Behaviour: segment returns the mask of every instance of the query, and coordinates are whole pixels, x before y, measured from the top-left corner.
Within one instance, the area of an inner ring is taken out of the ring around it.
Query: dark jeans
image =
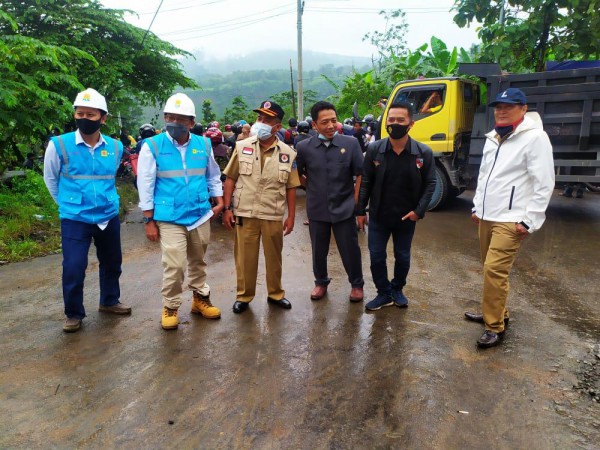
[[[83,289],[86,269],[88,264],[88,252],[93,238],[99,265],[100,291],[100,305],[110,306],[118,303],[120,295],[119,278],[121,274],[121,268],[122,258],[120,236],[120,224],[118,216],[110,220],[106,228],[102,230],[96,225],[65,219],[61,219],[61,234],[63,258],[63,272],[62,276],[63,296],[65,307],[65,315],[70,318],[77,318],[81,319],[86,316],[83,304]]]
[[[410,267],[410,251],[416,223],[410,220],[400,221],[396,224],[392,226],[383,224],[370,217],[368,229],[368,246],[370,254],[371,266],[370,265],[373,280],[379,294],[389,294],[392,289],[401,291],[406,284],[406,280]],[[388,278],[387,265],[387,255],[386,248],[391,235],[393,239],[393,244],[395,261],[394,268],[394,279],[390,282]]]
[[[355,218],[352,217],[343,221],[334,223],[312,220],[309,223],[309,229],[312,248],[313,270],[316,285],[327,286],[330,281],[327,268],[327,258],[329,251],[331,233],[332,229],[341,258],[350,283],[352,287],[363,287],[364,283],[362,268],[361,252],[358,243],[358,237]]]

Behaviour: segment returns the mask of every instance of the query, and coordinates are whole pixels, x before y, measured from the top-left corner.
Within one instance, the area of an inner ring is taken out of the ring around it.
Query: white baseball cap
[[[105,97],[92,88],[88,88],[78,94],[73,104],[73,107],[82,106],[99,109],[107,113],[108,113],[107,105]]]
[[[166,103],[164,109],[164,113],[178,114],[186,116],[196,117],[195,111],[195,107],[193,102],[186,94],[180,93],[176,93],[169,98]]]

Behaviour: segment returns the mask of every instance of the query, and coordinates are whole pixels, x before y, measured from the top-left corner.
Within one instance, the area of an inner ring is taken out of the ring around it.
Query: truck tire
[[[449,186],[450,184],[445,172],[437,163],[435,166],[436,182],[436,186],[430,202],[428,206],[428,210],[431,211],[437,210],[442,208],[448,198],[449,192]]]

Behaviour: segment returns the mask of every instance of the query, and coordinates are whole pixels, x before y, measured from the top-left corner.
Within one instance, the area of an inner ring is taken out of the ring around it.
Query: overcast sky
[[[297,0],[164,0],[150,30],[162,39],[188,51],[201,50],[210,57],[221,58],[248,54],[260,49],[297,49]],[[450,48],[454,46],[469,48],[471,44],[477,42],[475,27],[460,29],[453,22],[451,9],[454,0],[433,0],[425,2],[402,0],[305,0],[303,19],[303,49],[348,55],[369,57],[377,52],[368,42],[362,42],[362,38],[368,31],[385,29],[385,20],[377,13],[383,9],[389,10],[400,8],[405,11],[408,25],[407,41],[409,48],[414,49],[429,40],[432,34],[442,39]],[[161,0],[100,0],[107,8],[129,9],[138,13],[125,16],[129,22],[141,28],[148,29]]]

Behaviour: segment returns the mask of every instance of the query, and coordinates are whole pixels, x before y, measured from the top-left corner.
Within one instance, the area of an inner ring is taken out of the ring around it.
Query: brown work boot
[[[362,287],[353,287],[349,296],[349,300],[352,302],[362,302],[364,298],[364,292]]]
[[[217,319],[221,317],[221,313],[218,307],[213,306],[210,300],[210,296],[204,296],[194,291],[193,296],[192,307],[191,312],[195,314],[201,314],[204,318],[213,319]]]
[[[63,331],[69,333],[78,331],[81,328],[82,320],[77,318],[66,318],[66,319],[63,325]]]
[[[310,296],[311,300],[319,300],[323,298],[327,292],[327,285],[316,285],[314,289],[312,291]]]
[[[164,305],[161,320],[161,325],[163,329],[168,330],[178,329],[178,309],[171,309],[165,306]]]
[[[102,312],[108,312],[113,314],[122,315],[126,315],[131,314],[131,307],[119,302],[118,304],[108,306],[102,305],[99,306],[99,311]]]

